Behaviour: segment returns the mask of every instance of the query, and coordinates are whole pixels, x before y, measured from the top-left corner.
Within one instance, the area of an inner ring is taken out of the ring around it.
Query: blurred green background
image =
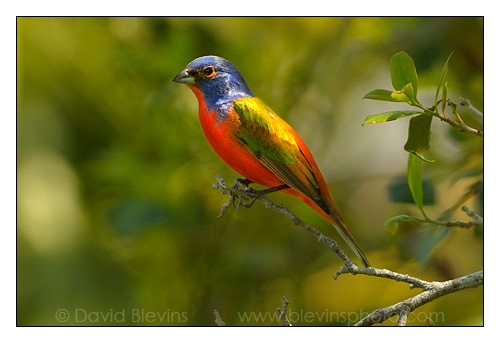
[[[254,93],[291,124],[307,143],[323,172],[346,223],[375,267],[386,268],[429,280],[446,280],[483,269],[482,230],[407,226],[393,236],[384,229],[384,221],[397,214],[420,214],[413,204],[389,201],[401,198],[401,177],[405,175],[407,154],[403,149],[407,134],[408,118],[385,124],[360,126],[367,115],[394,109],[407,109],[404,105],[361,100],[372,88],[390,89],[389,58],[402,49],[414,58],[419,77],[419,101],[430,107],[445,59],[454,50],[448,73],[449,97],[456,102],[461,95],[483,110],[483,18],[181,18],[44,18],[17,18],[17,325],[215,325],[213,312],[215,308],[227,325],[280,325],[274,316],[284,294],[290,302],[289,318],[294,325],[350,325],[374,309],[393,304],[419,292],[404,284],[362,276],[343,275],[336,281],[331,278],[341,265],[340,259],[303,230],[261,204],[216,218],[227,198],[211,187],[218,173],[231,185],[238,176],[215,155],[203,136],[198,121],[196,99],[188,88],[170,81],[195,57],[214,53],[229,60],[241,71]],[[423,165],[423,175],[435,197],[425,211],[436,219],[475,184],[477,193],[464,203],[482,214],[482,183],[483,143],[481,138],[466,136],[435,120],[430,153],[437,162]],[[425,305],[409,317],[408,325],[428,325],[427,316],[437,325],[483,325],[483,288],[454,293]],[[298,216],[334,239],[340,239],[328,223],[298,200],[278,193],[269,197],[284,204]],[[470,220],[458,209],[451,219]]]

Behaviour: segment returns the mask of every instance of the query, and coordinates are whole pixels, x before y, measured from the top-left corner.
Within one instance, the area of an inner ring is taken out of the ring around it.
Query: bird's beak
[[[176,76],[174,77],[173,81],[176,82],[186,84],[190,84],[194,83],[194,77],[190,75],[187,71],[188,70],[185,70],[181,72]]]

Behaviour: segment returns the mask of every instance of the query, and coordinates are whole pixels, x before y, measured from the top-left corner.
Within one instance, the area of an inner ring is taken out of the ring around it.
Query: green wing
[[[301,192],[314,201],[321,201],[320,189],[312,167],[301,148],[307,149],[304,144],[293,129],[258,98],[245,98],[234,101],[233,108],[240,121],[240,125],[237,135],[238,141],[243,145],[265,166],[281,179],[288,186]]]

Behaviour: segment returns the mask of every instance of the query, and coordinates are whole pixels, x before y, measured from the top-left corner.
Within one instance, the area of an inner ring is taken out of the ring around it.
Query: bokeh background
[[[341,265],[340,259],[303,230],[260,204],[216,218],[227,198],[211,187],[218,173],[230,184],[239,176],[222,163],[205,141],[198,122],[196,99],[188,88],[170,81],[195,57],[214,53],[231,61],[242,73],[253,91],[298,131],[315,156],[347,224],[374,266],[386,268],[429,280],[448,280],[483,268],[483,229],[469,229],[403,226],[394,237],[383,228],[385,220],[399,214],[420,214],[415,206],[405,201],[406,142],[408,119],[377,125],[360,125],[367,115],[395,109],[407,109],[405,104],[391,104],[361,99],[373,88],[390,89],[389,58],[403,49],[414,58],[419,75],[419,100],[430,107],[444,62],[453,50],[448,73],[449,96],[456,102],[462,95],[481,111],[483,106],[483,19],[470,17],[396,18],[123,18],[17,18],[17,325],[182,325],[213,326],[215,308],[227,325],[280,325],[274,315],[283,295],[290,301],[289,317],[294,325],[350,325],[374,309],[393,304],[419,292],[404,284],[362,276],[343,275],[336,282],[332,277]],[[466,136],[435,120],[433,124],[430,156],[437,162],[423,165],[428,214],[435,219],[461,202],[482,214],[483,143],[481,138]],[[408,325],[445,325],[483,325],[483,288],[454,293],[425,305],[410,316]],[[298,216],[334,239],[339,238],[329,224],[297,199],[274,193],[270,199],[283,203]],[[459,107],[464,118],[471,126],[482,126]],[[451,212],[451,219],[470,220],[458,209]]]

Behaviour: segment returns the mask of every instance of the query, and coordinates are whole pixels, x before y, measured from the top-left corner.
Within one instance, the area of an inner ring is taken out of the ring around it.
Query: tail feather
[[[355,240],[353,236],[347,228],[341,219],[336,218],[334,214],[332,214],[331,217],[335,223],[332,223],[338,232],[349,246],[353,252],[355,252],[358,257],[362,262],[364,266],[368,268],[371,266],[368,260],[363,252]]]
[[[334,202],[329,193],[328,196],[327,201],[321,201],[320,204],[316,203],[312,200],[303,194],[294,189],[288,189],[282,190],[282,192],[294,195],[300,198],[308,205],[324,218],[330,222],[356,255],[357,255],[365,267],[370,267],[371,265],[352,235],[346,227]]]
[[[367,268],[371,266],[366,257],[357,243],[353,236],[350,232],[345,225],[339,212],[332,198],[331,202],[328,202],[328,210],[327,212],[333,221],[331,221],[334,226],[338,232],[349,246],[353,252],[355,252],[363,264]]]

